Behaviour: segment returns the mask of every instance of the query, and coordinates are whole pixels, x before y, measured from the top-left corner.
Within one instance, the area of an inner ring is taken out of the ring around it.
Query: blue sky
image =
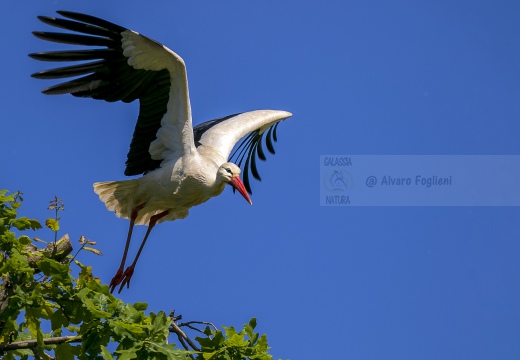
[[[137,266],[131,288],[120,295],[126,302],[147,301],[152,311],[175,309],[186,318],[238,326],[257,316],[260,331],[267,332],[275,359],[515,359],[520,357],[520,281],[520,209],[516,207],[319,207],[320,154],[396,155],[519,155],[520,77],[520,3],[512,1],[330,1],[321,3],[306,1],[152,1],[50,1],[1,2],[3,42],[2,64],[2,168],[0,187],[25,192],[24,215],[44,219],[52,214],[44,209],[55,194],[67,204],[60,226],[75,240],[82,234],[97,242],[104,257],[85,254],[79,260],[93,265],[95,274],[107,284],[118,268],[128,224],[107,211],[92,190],[92,182],[123,179],[124,164],[137,112],[137,104],[116,104],[64,96],[44,96],[39,91],[53,83],[30,78],[29,74],[53,66],[30,59],[27,53],[60,48],[32,37],[31,30],[51,30],[35,18],[62,9],[88,13],[136,30],[161,42],[179,54],[187,65],[194,124],[221,116],[254,109],[282,109],[295,115],[278,127],[277,154],[260,165],[261,183],[253,183],[252,207],[228,188],[222,195],[190,211],[189,218],[156,226]],[[140,226],[134,233],[133,252],[146,229]]]

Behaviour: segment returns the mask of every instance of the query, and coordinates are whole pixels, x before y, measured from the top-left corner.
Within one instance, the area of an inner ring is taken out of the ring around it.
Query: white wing
[[[169,98],[167,104],[166,111],[161,119],[161,126],[157,132],[157,139],[150,144],[149,152],[153,160],[174,160],[186,153],[192,152],[195,148],[193,139],[191,109],[189,97],[186,67],[181,57],[166,47],[134,31],[128,30],[121,33],[123,53],[128,59],[128,64],[137,70],[158,71],[165,69],[169,71],[170,79]]]
[[[224,159],[228,159],[232,149],[242,138],[251,133],[257,131],[260,136],[269,128],[275,124],[292,116],[291,112],[274,110],[257,110],[236,115],[232,117],[228,118],[223,121],[216,120],[217,123],[213,125],[203,132],[198,141],[201,145],[213,147]]]
[[[200,124],[194,128],[195,141],[198,147],[199,152],[213,157],[215,161],[224,162],[228,160],[234,162],[242,168],[244,186],[251,195],[250,172],[256,180],[261,180],[257,167],[257,157],[261,160],[267,160],[262,145],[265,133],[265,143],[269,152],[275,153],[273,142],[277,140],[276,132],[279,122],[293,115],[287,111],[257,110],[240,114],[232,115]],[[231,156],[231,150],[241,141]]]

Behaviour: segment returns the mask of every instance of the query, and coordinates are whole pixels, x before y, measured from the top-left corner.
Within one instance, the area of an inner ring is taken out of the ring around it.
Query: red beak
[[[238,176],[234,177],[233,177],[229,183],[233,188],[235,188],[252,206],[252,202],[246,189],[244,185]]]

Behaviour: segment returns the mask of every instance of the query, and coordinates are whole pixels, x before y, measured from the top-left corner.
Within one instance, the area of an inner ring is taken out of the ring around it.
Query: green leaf
[[[106,360],[112,360],[114,359],[110,352],[108,350],[105,346],[101,345],[101,356]]]
[[[256,326],[256,318],[252,318],[249,323],[244,325],[244,329],[248,337],[251,341],[252,344],[256,343],[258,336],[258,334],[254,332],[254,330]]]
[[[71,332],[75,333],[79,333],[80,331],[80,327],[72,325],[71,326],[67,326],[66,329]]]
[[[53,313],[50,317],[51,323],[51,328],[54,332],[55,331],[64,327],[66,327],[69,325],[68,320],[64,313],[62,309],[59,309]]]
[[[34,309],[27,309],[26,314],[26,319],[27,327],[31,334],[34,339],[37,336],[38,332],[41,332],[40,327],[40,322],[34,312]]]
[[[86,292],[88,293],[90,289],[83,289],[78,293],[78,297],[89,312],[95,317],[101,319],[107,318],[111,317],[112,314],[108,312],[102,310],[90,299],[84,295],[82,294]]]
[[[249,345],[247,341],[245,341],[244,336],[244,334],[233,334],[231,337],[230,336],[226,342],[226,345],[230,346],[239,347],[244,347]]]
[[[116,354],[118,354],[117,360],[126,360],[133,359],[137,358],[137,350],[134,346],[133,348],[124,350],[120,350],[116,351]]]
[[[13,219],[10,223],[19,230],[23,231],[24,230],[30,229],[35,230],[42,228],[41,224],[38,221],[24,217],[19,217],[21,218]]]
[[[63,264],[56,261],[52,259],[45,258],[37,262],[38,268],[47,276],[51,276],[56,281],[62,284],[67,285],[71,284],[71,281],[69,273],[69,264]]]
[[[37,346],[40,351],[42,351],[44,346],[43,339],[43,333],[40,327],[40,320],[38,319],[38,315],[37,309],[33,308],[28,308],[26,311],[26,320],[28,328],[33,337],[36,337],[37,341]]]
[[[217,352],[218,351],[213,351],[215,352],[207,353],[205,352],[202,354],[204,359],[207,360],[211,359]]]
[[[45,223],[46,226],[53,231],[56,232],[59,230],[59,224],[57,220],[52,218],[48,218]]]
[[[229,338],[236,334],[237,334],[237,333],[234,327],[229,327],[229,328],[224,326],[223,327],[225,330],[225,334],[227,338]]]
[[[133,304],[133,307],[138,311],[143,311],[147,310],[148,306],[148,304],[144,302],[137,302]]]
[[[120,321],[114,321],[113,324],[114,333],[122,337],[128,337],[130,338],[141,337],[146,334],[146,330],[150,327],[146,325],[134,324],[130,324]]]
[[[97,326],[94,324],[99,324],[96,322],[91,326],[92,330],[85,330],[86,333],[83,334],[82,341],[82,345],[86,353],[90,353],[94,352],[98,349],[99,349],[101,345],[102,339],[100,335],[96,330],[97,330]],[[89,326],[85,326],[86,329]]]
[[[29,265],[27,257],[23,255],[14,247],[11,250],[11,255],[9,259],[3,263],[3,265],[0,269],[0,274],[6,274],[8,273],[12,275],[17,274],[19,275],[18,278],[19,281],[24,281],[24,275],[31,278],[34,271]]]
[[[201,345],[202,351],[207,352],[211,352],[223,346],[225,339],[221,331],[216,331],[213,336],[213,338],[206,338],[196,337],[195,340]]]
[[[263,334],[258,341],[257,345],[256,346],[259,351],[266,352],[269,348],[267,341],[267,336],[264,334]]]
[[[11,197],[13,196],[11,195],[7,197],[4,195],[9,191],[5,189],[1,189],[3,190],[0,190],[0,203],[6,202],[14,200],[15,199]],[[12,199],[13,200],[8,200],[9,198],[10,196]]]
[[[156,352],[166,356],[166,359],[171,360],[186,360],[189,353],[193,354],[196,352],[190,352],[182,350],[177,349],[176,350],[172,344],[168,344],[162,343],[160,344],[154,343],[152,347]]]
[[[153,312],[150,315],[152,322],[153,328],[151,332],[150,337],[155,341],[164,341],[168,337],[169,333],[169,329],[170,323],[169,319],[163,311],[160,311],[156,316]]]
[[[19,237],[18,240],[23,247],[24,247],[30,244],[31,243],[31,239],[27,236],[25,235],[23,235]]]
[[[92,279],[93,278],[92,273],[92,267],[90,266],[85,266],[76,260],[74,262],[79,266],[81,270],[79,274],[78,283],[78,287],[81,288],[85,287]]]
[[[57,345],[54,351],[55,351],[56,358],[62,360],[74,360],[76,351],[75,347],[74,347],[67,343],[62,343],[64,344]]]

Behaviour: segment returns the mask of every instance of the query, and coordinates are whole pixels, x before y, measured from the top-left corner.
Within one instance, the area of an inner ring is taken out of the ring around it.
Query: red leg
[[[141,204],[134,209],[131,214],[130,223],[126,243],[122,259],[120,266],[117,271],[115,276],[112,279],[109,285],[110,292],[112,292],[118,284],[120,284],[123,278],[123,271],[128,251],[131,239],[133,229],[138,212],[143,208],[144,208],[145,204]]]
[[[123,275],[123,279],[120,287],[117,293],[120,293],[125,284],[129,288],[130,281],[133,274],[135,266],[142,251],[149,235],[151,231],[155,225],[158,220],[169,214],[169,211],[165,211],[151,217],[150,220],[147,231],[134,260],[130,266],[128,266]]]

